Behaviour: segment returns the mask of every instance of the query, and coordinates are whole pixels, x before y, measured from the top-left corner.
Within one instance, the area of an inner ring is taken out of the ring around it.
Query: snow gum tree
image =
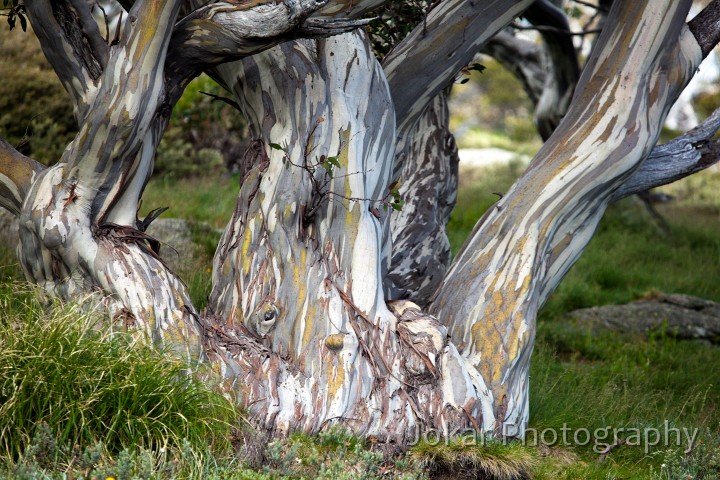
[[[528,421],[528,371],[538,310],[585,248],[607,206],[618,199],[696,172],[717,161],[717,144],[710,140],[720,124],[720,113],[667,145],[655,146],[667,111],[720,37],[720,2],[716,0],[687,24],[690,0],[615,1],[580,77],[561,11],[544,0],[443,0],[432,5],[426,17],[379,62],[369,44],[363,18],[386,2],[379,0],[294,0],[209,2],[170,0],[121,0],[110,23],[97,22],[97,5],[85,0],[28,0],[12,8],[27,15],[46,55],[73,102],[79,132],[56,164],[47,168],[0,142],[0,205],[19,217],[21,241],[18,254],[26,276],[50,295],[67,299],[99,293],[113,320],[214,369],[216,376],[208,377],[244,407],[257,427],[279,437],[295,430],[316,432],[335,424],[398,446],[428,428],[448,433],[469,429],[496,436],[522,437]],[[203,71],[232,93],[250,124],[253,142],[236,204],[214,257],[212,294],[206,312],[197,312],[182,281],[164,264],[145,228],[153,218],[137,219],[137,209],[171,110],[189,81]],[[504,28],[522,14],[546,31],[548,68],[540,81],[528,81],[528,91],[535,89],[537,123],[547,141],[515,185],[487,212],[451,265],[445,228],[457,189],[457,150],[448,127],[447,88],[479,51],[517,48]]]

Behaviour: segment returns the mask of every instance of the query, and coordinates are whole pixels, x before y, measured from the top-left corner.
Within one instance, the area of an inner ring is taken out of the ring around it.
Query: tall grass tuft
[[[129,334],[109,326],[105,318],[88,312],[87,304],[55,304],[47,309],[36,294],[20,294],[3,289],[0,293],[0,456],[11,461],[24,455],[41,428],[51,430],[44,435],[57,441],[59,455],[71,456],[74,446],[90,446],[101,443],[108,454],[118,453],[129,447],[161,451],[172,448],[223,449],[228,446],[230,426],[236,419],[236,411],[229,402],[187,373],[187,365],[148,345],[134,340]]]
[[[532,471],[538,462],[536,455],[528,448],[518,443],[506,443],[490,441],[477,443],[475,438],[467,438],[459,437],[438,445],[422,442],[411,450],[411,456],[426,466],[431,474],[432,478],[472,479],[480,478],[490,480],[523,480],[532,478]]]

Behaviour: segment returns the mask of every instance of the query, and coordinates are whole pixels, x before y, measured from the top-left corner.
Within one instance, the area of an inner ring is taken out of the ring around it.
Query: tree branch
[[[146,0],[135,4],[128,14],[118,45],[113,48],[108,64],[100,80],[100,86],[87,118],[75,139],[66,152],[65,158],[68,165],[63,174],[64,180],[76,182],[84,188],[78,202],[81,207],[88,208],[94,221],[103,221],[106,213],[135,174],[139,165],[140,153],[147,134],[160,133],[151,125],[163,95],[164,65],[167,49],[178,12],[182,4],[182,0]],[[154,149],[155,143],[144,147]]]
[[[35,34],[38,38],[44,53],[72,100],[76,119],[79,125],[83,122],[97,89],[97,83],[107,63],[108,49],[90,12],[86,2],[79,0],[62,1],[58,0],[34,0],[26,3],[26,9]]]
[[[45,169],[43,165],[28,157],[24,156],[3,140],[0,138],[0,206],[5,208],[15,215],[19,214],[23,203],[30,188],[35,175]]]
[[[580,68],[571,35],[567,18],[561,9],[557,8],[546,0],[536,0],[524,15],[535,27],[547,27],[551,29],[541,29],[540,33],[546,45],[548,59],[546,63],[548,72],[546,76],[543,91],[536,107],[535,116],[536,125],[543,140],[547,140],[555,129],[567,111],[576,85],[580,75]]]
[[[720,41],[720,0],[714,0],[687,24],[702,49],[703,58],[705,58],[710,52]]]
[[[531,0],[495,0],[470,2],[465,0],[447,0],[429,13],[426,22],[419,25],[385,57],[383,64],[389,83],[395,107],[399,133],[414,123],[431,100],[444,88],[448,86],[458,72],[469,63],[485,42],[508,24],[531,4]]]
[[[547,73],[543,66],[543,53],[539,44],[516,37],[506,31],[501,31],[483,47],[482,52],[492,57],[513,74],[522,84],[524,90],[534,105],[538,103],[543,91]]]
[[[720,128],[720,109],[716,109],[713,114],[697,127],[683,135],[674,139],[666,144],[656,146],[648,158],[642,165],[613,195],[612,201],[616,201],[622,198],[668,184],[705,169],[720,161],[720,142],[711,139]]]
[[[78,25],[86,41],[89,45],[92,55],[100,65],[103,70],[107,62],[109,55],[109,48],[108,44],[102,36],[99,27],[92,14],[87,0],[69,0],[77,15]]]
[[[166,66],[167,88],[174,91],[180,86],[179,94],[188,81],[202,72],[220,64],[236,60],[265,50],[282,42],[300,36],[310,37],[327,36],[343,33],[364,26],[369,21],[356,21],[324,19],[307,19],[309,15],[324,5],[325,1],[303,0],[271,3],[234,4],[223,2],[208,5],[193,12],[181,20],[175,27],[170,44]]]

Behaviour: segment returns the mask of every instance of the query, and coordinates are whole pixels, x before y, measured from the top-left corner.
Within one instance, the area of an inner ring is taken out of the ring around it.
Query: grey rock
[[[160,218],[152,222],[148,228],[147,233],[161,242],[160,253],[162,258],[173,271],[179,272],[188,259],[195,255],[196,245],[192,242],[191,231],[187,222],[180,219],[167,218],[167,219]]]
[[[609,330],[621,332],[645,334],[661,331],[680,338],[709,340],[713,342],[720,342],[720,304],[693,296],[677,294],[661,294],[653,298],[641,300],[624,305],[612,305],[582,309],[571,312],[567,315],[581,326],[586,326],[594,330]]]

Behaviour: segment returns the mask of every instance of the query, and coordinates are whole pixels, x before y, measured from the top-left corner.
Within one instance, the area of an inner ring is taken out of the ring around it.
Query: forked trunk
[[[499,436],[522,437],[528,421],[528,371],[537,311],[585,247],[608,203],[624,195],[671,180],[708,166],[702,155],[718,151],[704,143],[718,129],[720,114],[714,115],[704,127],[650,156],[666,112],[720,34],[703,35],[714,22],[683,24],[691,1],[617,2],[579,83],[569,111],[522,177],[477,225],[471,238],[445,275],[449,251],[443,228],[454,200],[457,160],[454,142],[445,128],[447,111],[441,91],[482,44],[531,4],[529,0],[448,1],[441,4],[385,61],[385,72],[377,62],[362,31],[349,32],[358,24],[308,18],[323,2],[211,3],[162,0],[136,2],[112,47],[103,42],[96,26],[57,22],[55,16],[72,15],[81,23],[92,18],[85,2],[28,2],[28,15],[44,34],[44,50],[73,99],[80,130],[59,164],[46,170],[0,141],[0,205],[21,217],[21,261],[28,277],[53,295],[69,299],[100,292],[114,317],[191,357],[207,359],[222,377],[222,387],[248,409],[251,420],[276,436],[295,430],[316,432],[334,423],[400,446],[431,428],[447,435],[472,430]],[[255,157],[249,158],[235,212],[223,235],[214,260],[213,287],[207,315],[198,318],[182,282],[160,261],[135,214],[168,114],[185,84],[200,71],[209,68],[237,97],[253,129]],[[330,16],[349,6],[357,13],[380,4],[380,0],[330,2],[320,13]],[[392,183],[400,175],[408,204],[394,215]],[[338,36],[281,43],[292,34]],[[191,6],[199,9],[176,23],[179,10]],[[682,160],[670,169],[662,155]],[[429,306],[430,316],[407,298]],[[426,55],[433,68],[425,68],[418,56]],[[709,18],[720,18],[717,0]],[[261,51],[253,57],[216,66]]]

